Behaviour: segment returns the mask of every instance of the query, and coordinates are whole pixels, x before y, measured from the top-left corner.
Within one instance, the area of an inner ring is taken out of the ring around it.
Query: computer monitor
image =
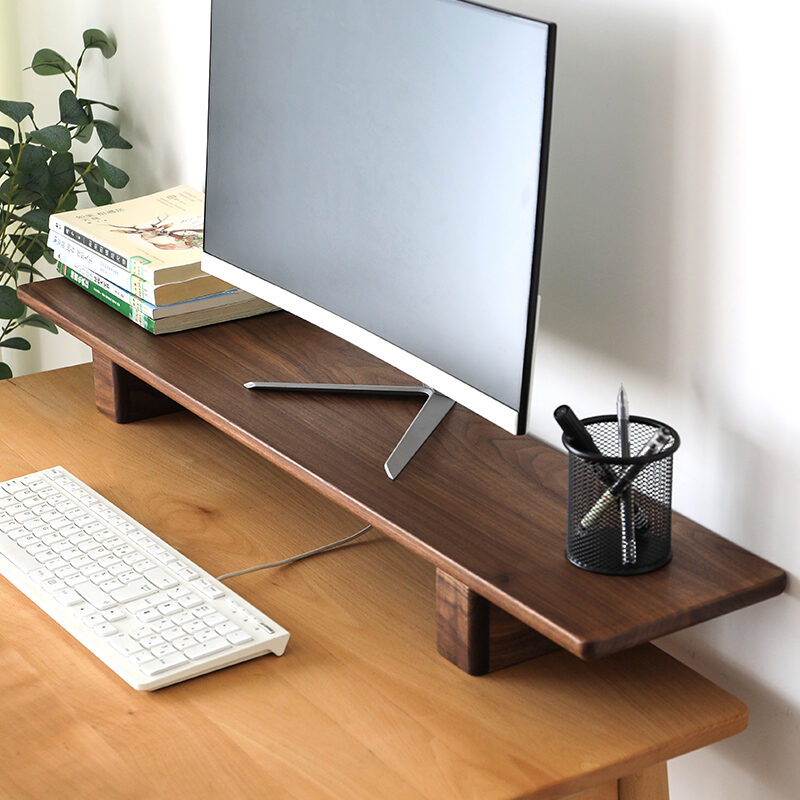
[[[431,400],[406,448],[386,471],[395,475],[455,400],[512,433],[525,433],[536,318],[555,44],[555,25],[457,0],[246,0],[212,2],[205,222],[203,269],[312,322],[392,364],[423,383]],[[278,383],[277,388],[309,388]]]

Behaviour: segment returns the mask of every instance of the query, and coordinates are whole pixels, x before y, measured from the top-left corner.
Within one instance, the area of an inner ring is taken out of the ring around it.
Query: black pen
[[[645,463],[630,465],[611,487],[607,489],[581,521],[581,526],[588,529],[600,518],[607,507],[615,501],[617,497],[630,487],[633,481],[646,465]],[[660,428],[637,454],[637,458],[646,457],[660,452],[671,440],[670,430],[666,428]]]
[[[554,417],[564,432],[569,443],[578,450],[588,454],[602,456],[587,429],[568,405],[562,405],[554,410]],[[604,486],[611,487],[617,481],[618,475],[609,465],[597,462],[586,462]],[[634,500],[634,523],[636,531],[641,531],[647,528],[650,523],[646,513]]]

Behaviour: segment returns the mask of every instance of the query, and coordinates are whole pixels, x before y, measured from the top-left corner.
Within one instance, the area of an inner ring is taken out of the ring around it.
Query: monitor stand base
[[[413,396],[424,395],[426,399],[422,407],[386,461],[384,467],[389,478],[394,480],[436,428],[454,404],[453,400],[427,386],[395,386],[332,384],[266,382],[248,382],[243,385],[250,389],[264,389],[276,391],[316,392],[329,393],[352,393],[403,396]]]

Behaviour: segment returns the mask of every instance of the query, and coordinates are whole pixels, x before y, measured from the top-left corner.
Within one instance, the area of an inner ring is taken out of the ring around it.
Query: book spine
[[[115,310],[149,332],[154,333],[154,320],[135,308],[128,302],[107,290],[102,286],[90,280],[75,270],[59,261],[56,265],[56,269],[69,280],[82,288],[90,294]]]
[[[72,268],[84,268],[95,272],[112,283],[151,304],[156,305],[154,287],[140,277],[133,275],[125,269],[111,263],[95,252],[87,249],[59,234],[51,232],[48,238],[48,245],[52,248],[57,259],[68,262]]]
[[[55,230],[62,236],[75,242],[81,246],[98,254],[99,257],[103,258],[127,271],[130,271],[130,261],[127,257],[96,241],[92,238],[65,224],[56,217],[51,217],[51,227]]]
[[[118,286],[92,270],[84,266],[77,267],[70,265],[69,268],[83,277],[121,300],[130,306],[133,311],[155,319],[156,317],[154,310],[157,307],[152,304]],[[65,264],[64,259],[58,258],[61,263]]]

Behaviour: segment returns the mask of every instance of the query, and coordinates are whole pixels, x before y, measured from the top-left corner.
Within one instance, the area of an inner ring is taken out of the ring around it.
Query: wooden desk
[[[575,800],[663,800],[667,798],[665,760],[742,731],[748,715],[742,703],[649,644],[588,664],[563,651],[475,679],[438,656],[430,646],[435,622],[430,599],[435,568],[391,539],[372,533],[359,543],[292,566],[238,578],[230,585],[289,629],[292,637],[284,657],[268,656],[150,694],[133,691],[1,577],[0,587],[0,795],[6,800],[41,797],[221,800],[268,798],[363,800],[559,798],[575,795]],[[182,412],[121,427],[96,411],[89,365],[0,382],[0,480],[60,463],[214,574],[289,555],[346,535],[361,524],[352,515],[191,414]]]

